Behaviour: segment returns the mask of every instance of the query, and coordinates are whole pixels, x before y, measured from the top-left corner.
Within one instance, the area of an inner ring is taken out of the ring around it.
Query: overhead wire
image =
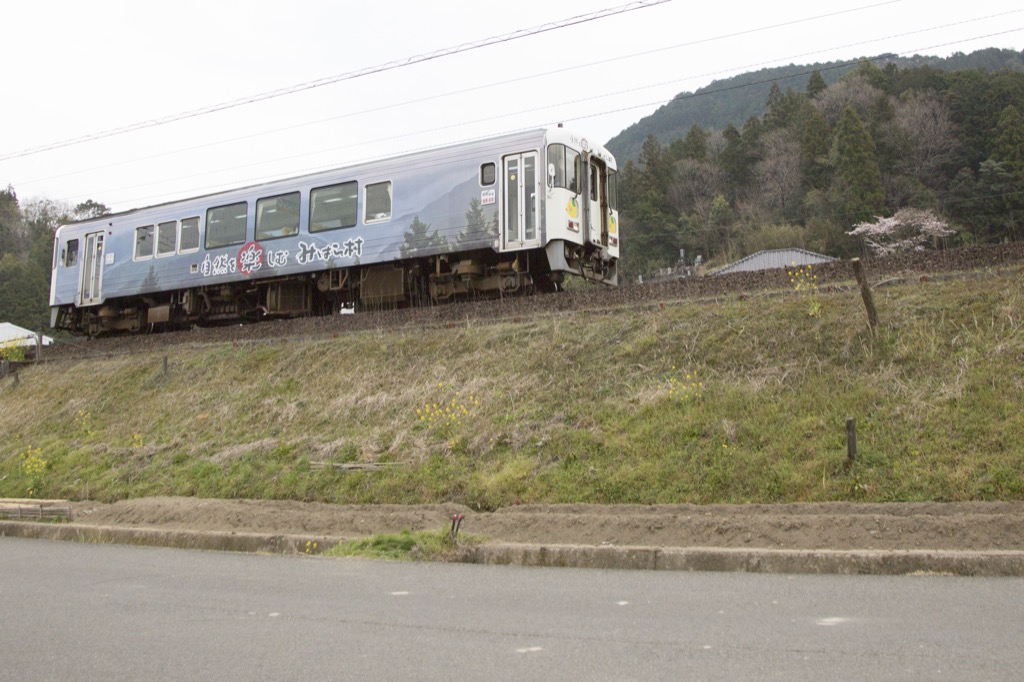
[[[552,31],[670,2],[672,0],[635,0],[627,4],[595,12],[479,40],[344,73],[245,97],[111,129],[104,131],[0,155],[0,161],[17,158],[153,127],[289,95],[299,92],[426,62],[449,56]]]
[[[693,99],[782,80],[778,76],[716,88],[705,88],[698,92],[677,95],[668,100],[660,99],[591,113],[585,116],[567,116],[560,119],[579,119],[592,118],[639,109],[666,105],[672,102]],[[252,163],[217,169],[201,173],[190,172],[190,175],[117,188],[121,190],[138,188],[164,183],[170,180],[192,178],[284,161],[383,142],[386,138],[379,138],[288,156],[281,156]],[[389,134],[386,139],[391,140],[417,136],[520,115],[551,109],[552,105],[542,105],[469,120],[462,120],[442,126],[398,134]],[[584,103],[671,84],[700,77],[735,71],[735,68],[716,72],[670,80],[644,86],[558,103],[557,107]],[[1023,30],[1016,28],[1000,32],[970,37],[959,40],[906,50],[894,54],[907,55],[952,46],[960,43],[989,38]],[[943,25],[926,29],[876,39],[816,52],[808,53],[757,64],[750,66],[761,66],[843,48],[876,42],[896,37],[904,37],[950,26]],[[889,58],[884,55],[876,58],[861,58],[836,63],[829,66],[818,67],[785,76],[784,80],[808,76],[815,71],[826,71],[847,68],[867,60]],[[334,168],[338,164],[329,164],[299,170],[293,175],[304,175]],[[559,119],[546,119],[533,125],[523,127],[518,130],[554,125]],[[240,185],[257,184],[274,178],[269,175],[241,181]],[[420,151],[429,147],[399,151],[395,155]],[[185,191],[201,194],[208,186]],[[365,158],[352,161],[345,165],[354,165],[371,159]],[[133,201],[141,201],[152,197],[140,197]]]
[[[899,0],[891,0],[887,2],[877,3],[856,8],[823,14],[742,31],[730,33],[648,50],[633,54],[590,62],[585,64],[566,67],[506,80],[498,83],[491,83],[458,90],[446,93],[440,93],[404,102],[400,102],[356,112],[352,112],[319,120],[238,137],[227,140],[221,140],[188,148],[193,149],[208,147],[265,135],[310,125],[315,125],[340,119],[408,105],[455,95],[471,92],[485,88],[496,87],[525,80],[558,74],[627,59],[690,46],[749,34],[760,31],[766,31],[792,25],[862,10],[871,9],[890,4]],[[698,76],[689,76],[633,88],[560,103],[556,105],[562,107],[607,98],[654,88],[694,79],[732,71],[785,61],[807,56],[885,40],[923,33],[930,31],[957,26],[1014,13],[1023,10],[1013,10],[1009,12],[945,24],[871,40],[785,58],[731,69],[702,74]],[[676,95],[667,102],[663,99],[597,112],[592,112],[582,116],[566,116],[561,119],[586,119],[655,106],[664,105],[676,100],[708,95],[734,89],[753,86],[776,79],[769,79],[761,81],[723,88],[710,89],[706,88],[697,93],[688,93],[684,95]],[[551,104],[512,112],[508,112],[471,121],[466,121],[425,130],[419,130],[398,135],[389,135],[388,139],[394,139],[398,137],[410,137],[467,125],[518,115],[551,109]],[[218,169],[203,174],[209,175],[221,172],[279,162],[285,160],[299,158],[329,151],[336,151],[349,148],[374,144],[382,140],[370,140],[359,143],[339,146],[308,153],[263,160],[255,163]],[[917,48],[917,50],[930,49],[952,45],[970,40],[974,40],[1012,32],[1021,29],[1013,29],[1004,32],[969,38],[926,48]],[[188,150],[176,150],[162,154],[149,156],[99,167],[103,168],[181,153]],[[337,163],[297,171],[291,174],[298,175],[315,172],[337,166]],[[594,18],[598,15],[609,16],[604,13],[631,7],[638,3],[632,3],[610,10],[580,16]],[[119,189],[130,189],[169,182],[166,178],[158,181],[118,188]],[[282,93],[274,96],[280,96],[288,91],[299,91],[294,88],[301,86],[282,89],[266,94]],[[526,128],[536,127],[553,124],[557,120],[549,120]],[[241,184],[249,184],[265,180],[270,178],[260,178],[259,180],[241,181]],[[545,26],[550,26],[546,30],[551,30],[565,22],[556,22]],[[198,193],[211,188],[205,187],[185,191]],[[849,63],[841,63],[827,68],[844,68]],[[151,197],[140,197],[130,201],[141,201]],[[193,172],[188,177],[194,178],[198,175]],[[504,34],[508,36],[524,33],[520,31],[513,34]],[[791,78],[798,77],[798,73],[786,77]],[[856,59],[852,63],[863,61],[863,59]],[[909,54],[909,50],[898,54]],[[59,176],[72,175],[76,173],[70,173]],[[639,3],[646,6],[650,3]],[[392,62],[388,64],[396,64],[399,62]],[[310,81],[315,84],[320,81]],[[396,152],[400,154],[405,152]]]
[[[296,129],[412,105],[503,86],[544,77],[548,77],[673,50],[819,20],[871,9],[900,2],[902,0],[886,0],[878,3],[827,13],[736,32],[719,35],[633,53],[545,71],[426,96],[378,106],[319,119],[214,141],[161,153],[121,161],[62,174],[25,181],[29,184],[101,169],[164,157]],[[693,79],[721,72],[704,74],[666,81],[650,86],[623,91],[630,92]],[[960,22],[965,23],[1001,16],[992,15]],[[920,31],[936,30],[947,26],[940,26]]]

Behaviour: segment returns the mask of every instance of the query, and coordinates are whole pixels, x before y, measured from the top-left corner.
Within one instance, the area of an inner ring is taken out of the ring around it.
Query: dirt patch
[[[328,536],[347,538],[380,533],[448,528],[452,514],[463,514],[462,532],[502,542],[588,545],[797,549],[836,549],[1024,550],[1024,503],[1003,502],[858,504],[854,503],[819,503],[776,505],[605,505],[522,505],[490,513],[476,512],[459,505],[394,505],[356,506],[286,501],[229,500],[169,497],[152,497],[107,504],[88,502],[72,502],[75,524],[173,530]]]

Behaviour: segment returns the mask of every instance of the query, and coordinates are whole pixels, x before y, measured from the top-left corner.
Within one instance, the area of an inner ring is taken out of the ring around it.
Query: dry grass
[[[515,502],[717,502],[825,500],[1024,499],[1024,420],[1019,413],[1024,383],[1020,271],[1006,274],[886,287],[875,292],[883,326],[871,335],[856,292],[820,294],[820,315],[808,316],[806,302],[785,292],[739,297],[714,303],[677,303],[606,314],[579,312],[526,321],[421,331],[355,332],[330,339],[203,346],[85,362],[52,363],[22,370],[20,385],[0,384],[0,496],[24,495],[19,459],[27,448],[40,449],[47,466],[40,482],[47,496],[113,499],[154,493],[403,503],[456,501],[488,509]],[[416,411],[430,405],[467,404],[474,405],[449,423],[421,421]],[[349,473],[309,465],[321,461],[396,463],[377,471]],[[856,417],[860,458],[852,467],[845,466],[845,418]],[[161,372],[165,352],[171,371]]]

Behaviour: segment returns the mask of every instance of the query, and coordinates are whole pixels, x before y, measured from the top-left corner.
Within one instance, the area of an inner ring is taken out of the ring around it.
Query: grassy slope
[[[778,502],[853,499],[882,501],[1024,499],[1024,418],[1021,413],[1024,355],[1021,270],[1008,273],[885,287],[874,292],[883,325],[872,338],[857,293],[820,293],[820,316],[810,316],[808,298],[792,292],[601,313],[593,312],[447,329],[355,333],[314,341],[171,348],[167,375],[161,371],[162,354],[48,364],[22,369],[19,385],[0,381],[0,497],[43,496],[110,500],[156,494],[320,500],[349,503],[454,501],[485,509],[521,502],[663,503]],[[851,469],[844,468],[846,417],[856,417],[859,457]],[[376,471],[342,472],[315,462],[392,462]]]

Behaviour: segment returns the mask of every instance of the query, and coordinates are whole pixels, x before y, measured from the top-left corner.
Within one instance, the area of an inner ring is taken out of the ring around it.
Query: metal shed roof
[[[33,347],[36,345],[36,333],[32,331],[7,322],[0,323],[0,344],[12,342],[20,342],[18,345]],[[42,342],[44,346],[50,345],[53,341],[51,337],[42,336]]]
[[[788,248],[762,251],[747,256],[716,271],[715,274],[724,274],[738,272],[756,271],[806,265],[814,265],[834,261],[836,258],[798,248]]]

